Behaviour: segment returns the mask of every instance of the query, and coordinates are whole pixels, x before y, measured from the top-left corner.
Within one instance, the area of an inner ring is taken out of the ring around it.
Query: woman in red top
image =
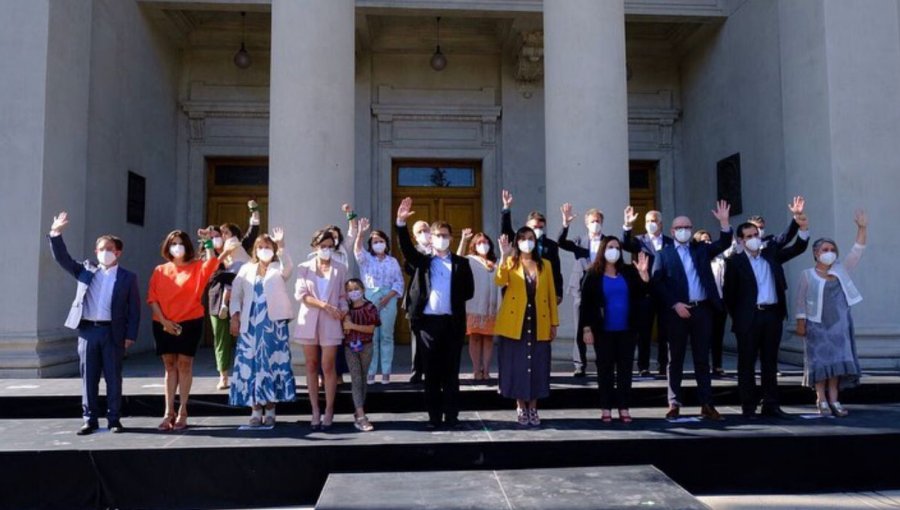
[[[164,419],[158,428],[163,431],[183,429],[187,427],[187,404],[192,382],[192,370],[193,360],[203,332],[204,310],[200,299],[210,278],[218,266],[219,260],[214,250],[212,241],[208,239],[203,240],[203,246],[206,251],[206,260],[202,261],[196,257],[193,245],[188,235],[180,230],[174,230],[168,235],[161,245],[161,255],[168,261],[156,267],[149,282],[148,302],[153,312],[153,329],[157,355],[161,356],[165,367],[165,400],[166,410]],[[176,420],[174,401],[176,388],[179,389],[180,404]],[[205,239],[208,235],[205,231],[199,231]]]

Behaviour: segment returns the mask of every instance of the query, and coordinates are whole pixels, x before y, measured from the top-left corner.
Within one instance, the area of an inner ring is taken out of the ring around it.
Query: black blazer
[[[595,336],[602,331],[605,315],[605,296],[602,290],[603,273],[588,270],[582,280],[581,287],[581,304],[579,314],[579,332],[585,327],[590,327]],[[625,278],[629,295],[629,314],[628,321],[630,329],[636,329],[638,326],[640,303],[647,295],[650,288],[649,283],[642,280],[637,269],[630,265],[624,265],[621,275]]]
[[[649,234],[645,233],[638,236],[633,236],[633,229],[623,231],[622,241],[623,249],[636,256],[640,252],[644,252],[649,258],[649,266],[652,272],[655,267],[655,260],[657,253]],[[664,234],[662,236],[662,247],[674,246],[674,239]]]
[[[120,346],[124,345],[126,339],[137,340],[142,301],[139,293],[136,275],[132,272],[125,269],[119,265],[116,274],[116,280],[114,284],[111,302],[111,334],[114,342]],[[62,268],[82,283],[89,286],[94,274],[87,269],[86,265],[95,265],[89,262],[78,262],[72,259],[61,236],[49,237],[53,258]]]
[[[770,234],[763,237],[762,239],[767,245],[776,244],[779,248],[783,248],[795,238],[799,231],[799,225],[793,218],[786,228],[785,231],[778,235]]]
[[[664,308],[670,309],[678,302],[689,303],[689,290],[687,278],[682,262],[674,244],[666,246],[660,251],[654,265],[653,275],[651,281],[653,290]],[[693,264],[699,278],[701,286],[705,291],[707,299],[717,310],[724,310],[724,306],[715,281],[711,266],[712,259],[726,250],[731,244],[734,231],[730,230],[722,232],[718,240],[710,244],[692,241],[688,244]]]
[[[590,237],[578,235],[574,240],[568,240],[568,227],[562,227],[558,233],[557,242],[559,249],[573,253],[575,259],[590,259]],[[601,235],[601,242],[611,236]]]
[[[726,266],[723,288],[724,299],[732,318],[732,331],[739,334],[748,332],[751,328],[758,295],[758,289],[755,276],[749,259],[749,255],[745,250],[726,259]],[[777,243],[771,243],[761,250],[760,255],[768,264],[774,281],[777,301],[776,305],[779,316],[783,321],[787,316],[786,293],[787,283],[783,267],[784,263],[796,257],[805,251],[809,243],[808,239],[798,238],[793,244],[785,248],[780,248]]]
[[[557,243],[545,235],[536,241],[536,249],[540,250],[540,254],[542,258],[549,261],[552,267],[552,272],[557,298],[561,299],[563,295],[563,280],[561,272],[561,266],[559,254],[559,247]],[[501,213],[501,234],[506,234],[511,243],[515,242],[515,231],[512,226],[511,217],[511,211],[508,209],[503,209]]]
[[[397,237],[400,248],[404,258],[404,265],[415,270],[405,300],[405,304],[408,316],[413,324],[422,319],[424,314],[424,309],[430,293],[430,269],[433,256],[423,254],[416,249],[411,239],[408,228],[404,226],[396,226]],[[469,262],[467,258],[461,257],[451,252],[451,312],[464,332],[465,326],[466,302],[474,296],[474,281]]]

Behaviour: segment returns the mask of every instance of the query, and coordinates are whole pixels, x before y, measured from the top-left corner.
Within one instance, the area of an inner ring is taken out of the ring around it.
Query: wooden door
[[[630,172],[630,203],[634,208],[639,217],[634,226],[634,234],[639,235],[645,233],[644,216],[648,211],[658,210],[657,193],[657,175],[658,161],[633,160],[629,162]]]
[[[217,158],[207,160],[207,190],[206,225],[220,225],[224,223],[234,223],[245,233],[249,225],[249,212],[247,204],[250,199],[256,200],[260,209],[260,232],[266,232],[268,224],[268,158]],[[212,342],[210,328],[205,328],[204,345],[211,346]]]
[[[406,197],[412,197],[415,214],[410,220],[409,229],[417,221],[421,220],[430,223],[440,220],[447,221],[452,226],[453,236],[450,249],[455,252],[459,242],[462,228],[471,228],[475,233],[482,230],[481,185],[481,167],[479,161],[440,161],[414,160],[412,161],[395,161],[392,166],[392,211],[396,211],[401,200]],[[403,317],[396,321],[395,343],[408,344],[410,338],[408,323]],[[392,238],[392,250],[402,264],[403,258],[395,238]],[[403,275],[408,284],[408,275]]]

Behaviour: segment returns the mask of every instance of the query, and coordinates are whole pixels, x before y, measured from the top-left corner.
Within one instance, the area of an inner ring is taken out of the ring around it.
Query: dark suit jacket
[[[582,280],[581,295],[581,303],[579,315],[579,332],[586,326],[590,326],[595,335],[603,330],[605,314],[605,296],[602,289],[603,274],[588,270]],[[629,298],[629,312],[628,323],[633,330],[637,328],[640,315],[640,302],[648,295],[650,285],[642,280],[637,269],[630,265],[624,265],[622,272],[628,286]]]
[[[408,315],[413,326],[423,318],[424,310],[430,291],[430,269],[433,256],[420,253],[415,247],[406,226],[401,227],[396,226],[397,237],[404,259],[404,265],[408,265],[415,269],[405,300]],[[464,332],[465,328],[466,302],[474,296],[474,280],[468,259],[458,256],[451,252],[451,313]]]
[[[687,278],[682,262],[674,244],[666,246],[660,251],[654,265],[654,270],[651,282],[654,291],[665,309],[670,309],[678,302],[689,303],[689,290]],[[692,240],[688,245],[694,267],[707,298],[714,307],[719,310],[724,310],[724,306],[720,297],[712,271],[711,264],[712,259],[724,251],[731,245],[733,230],[729,228],[728,232],[722,232],[718,240],[710,244],[697,242]]]
[[[763,237],[762,240],[768,245],[774,244],[779,248],[783,248],[795,238],[799,231],[799,225],[796,221],[792,219],[786,228],[785,231],[778,235],[770,234]]]
[[[649,266],[652,272],[655,267],[655,259],[657,254],[650,235],[646,233],[638,236],[633,236],[633,230],[624,230],[622,240],[623,250],[628,252],[635,256],[640,252],[644,252],[649,258]],[[663,242],[662,244],[663,248],[674,245],[674,240],[670,237],[663,234],[662,237]]]
[[[559,255],[559,247],[557,243],[545,235],[537,240],[536,247],[539,251],[542,258],[549,261],[552,267],[554,285],[558,299],[561,299],[563,295],[563,280],[561,272],[561,267]],[[511,217],[511,211],[508,209],[503,209],[501,213],[501,234],[506,234],[511,243],[515,242],[515,231],[512,226]]]
[[[749,255],[745,250],[726,259],[726,266],[723,288],[724,299],[732,318],[732,331],[739,334],[748,332],[751,328],[758,295],[758,289],[756,279],[749,259]],[[777,301],[777,309],[779,316],[782,320],[787,317],[786,292],[787,284],[783,268],[784,263],[796,257],[805,251],[810,241],[798,238],[793,244],[785,248],[781,248],[775,243],[769,244],[761,250],[760,255],[769,265],[774,282]]]
[[[557,242],[559,249],[573,253],[575,259],[590,259],[590,240],[589,236],[578,236],[573,240],[568,240],[568,227],[562,227],[557,238]],[[601,241],[611,236],[601,235]]]
[[[135,274],[119,266],[117,270],[112,296],[111,307],[111,327],[113,340],[123,346],[126,339],[137,340],[142,301],[139,292]],[[76,262],[69,254],[61,236],[49,237],[52,254],[57,263],[80,282],[89,285],[94,274],[85,267],[86,262]]]

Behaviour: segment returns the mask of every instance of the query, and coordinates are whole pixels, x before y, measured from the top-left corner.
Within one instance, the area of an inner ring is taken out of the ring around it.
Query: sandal
[[[158,425],[157,429],[160,431],[169,431],[173,430],[175,419],[175,414],[166,414],[164,417],[162,422]]]
[[[536,408],[528,408],[528,423],[532,426],[537,427],[541,425],[540,416],[539,418],[538,412]]]
[[[354,427],[358,430],[362,432],[369,432],[375,429],[368,420],[366,415],[362,415],[364,416],[356,417],[354,423]]]
[[[315,431],[315,430],[319,430],[321,427],[321,418],[320,413],[316,412],[315,411],[312,415],[310,423],[310,428]]]
[[[333,411],[330,416],[327,412],[325,416],[322,420],[320,428],[322,431],[326,431],[330,429],[332,427],[333,423]]]
[[[177,431],[184,430],[188,428],[188,421],[187,423],[188,416],[185,414],[179,414],[173,425],[173,430]]]
[[[849,412],[843,407],[839,401],[835,401],[830,404],[830,407],[834,415],[838,417],[844,417],[848,416]]]
[[[265,408],[265,415],[263,421],[263,425],[267,426],[274,426],[276,419],[276,414],[274,406],[271,408]]]
[[[824,416],[832,416],[832,411],[827,401],[817,401],[817,410],[819,415]]]
[[[631,423],[633,420],[628,409],[619,409],[619,417],[622,423],[627,424]]]
[[[523,426],[528,426],[529,422],[528,410],[524,408],[517,408],[517,421],[518,425]]]
[[[249,421],[249,427],[258,427],[262,425],[262,409],[253,409],[252,412],[251,417]]]
[[[611,423],[612,419],[611,410],[607,409],[603,409],[602,412],[601,417],[601,421],[604,423]]]

